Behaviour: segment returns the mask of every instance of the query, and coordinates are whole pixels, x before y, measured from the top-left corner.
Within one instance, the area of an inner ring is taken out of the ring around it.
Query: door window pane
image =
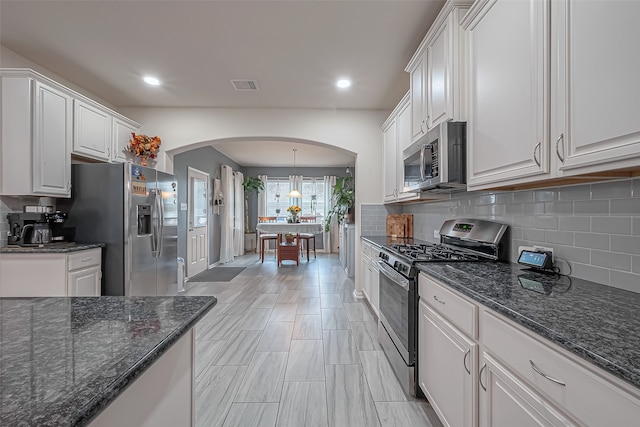
[[[192,186],[193,190],[192,199],[192,216],[193,214],[192,222],[194,228],[207,226],[207,182],[204,180],[192,178]]]

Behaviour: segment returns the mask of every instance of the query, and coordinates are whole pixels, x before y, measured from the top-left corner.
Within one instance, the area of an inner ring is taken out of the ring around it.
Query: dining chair
[[[265,244],[269,241],[277,241],[279,236],[275,233],[269,233],[259,232],[258,235],[260,241],[261,253],[261,262],[264,263]],[[265,216],[263,217],[258,217],[258,223],[275,223],[278,217],[272,216]],[[277,247],[276,250],[277,253]]]
[[[310,244],[313,240],[313,246],[314,258],[317,258],[316,253],[316,243],[315,234],[311,233],[299,233],[300,240],[306,242],[300,249],[306,248],[307,263],[309,260]],[[300,216],[300,223],[315,223],[317,220],[317,216]]]

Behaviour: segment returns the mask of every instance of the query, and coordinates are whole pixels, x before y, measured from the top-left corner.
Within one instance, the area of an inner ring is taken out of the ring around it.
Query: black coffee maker
[[[67,218],[67,213],[56,211],[57,212],[45,213],[28,212],[20,213],[9,213],[7,216],[10,230],[7,241],[8,245],[17,245],[24,246],[41,245],[65,241],[65,237],[63,229],[63,225]]]

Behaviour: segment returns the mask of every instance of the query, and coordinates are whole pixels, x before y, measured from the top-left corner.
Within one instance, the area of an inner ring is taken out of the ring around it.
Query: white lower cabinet
[[[71,253],[4,253],[0,255],[0,297],[97,296],[101,295],[101,248],[95,248]]]
[[[472,300],[421,272],[419,277],[418,378],[420,386],[445,426],[513,427],[530,426],[636,426],[640,417],[640,390],[587,362],[548,340]]]
[[[478,344],[466,336],[445,320],[423,302],[419,303],[419,347],[418,352],[419,362],[418,381],[422,390],[445,426],[477,426],[477,390],[476,383],[478,352]]]
[[[377,264],[379,248],[366,241],[362,240],[361,243],[361,259],[364,270],[363,275],[363,292],[376,315],[379,315],[379,272]]]
[[[480,373],[480,427],[527,427],[550,426],[571,426],[576,425],[554,408],[543,398],[520,380],[492,356],[483,351],[481,358],[482,367]]]

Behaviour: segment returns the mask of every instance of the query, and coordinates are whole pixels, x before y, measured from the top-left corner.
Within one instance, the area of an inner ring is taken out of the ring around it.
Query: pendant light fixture
[[[292,198],[302,198],[302,196],[300,192],[295,188],[295,184],[294,183],[294,188],[288,195],[287,193],[287,197]],[[293,175],[295,181],[296,163],[296,153],[297,149],[293,149],[294,162],[294,166]]]

